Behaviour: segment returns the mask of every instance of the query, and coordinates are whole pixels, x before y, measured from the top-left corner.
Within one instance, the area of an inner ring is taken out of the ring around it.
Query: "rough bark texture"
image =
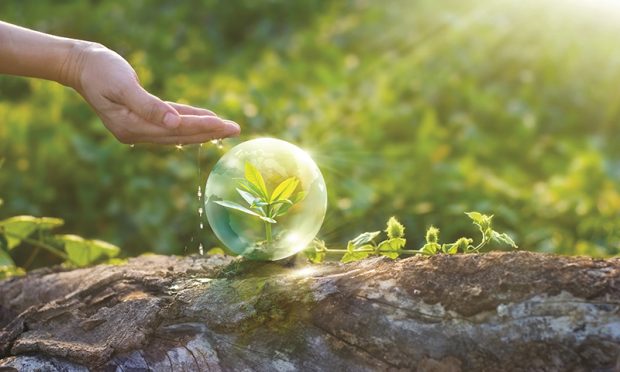
[[[269,263],[240,263],[228,257],[188,257],[142,256],[122,266],[102,266],[63,272],[44,270],[0,283],[0,370],[115,370],[122,371],[157,370],[192,371],[250,370],[278,371],[311,370],[338,371],[393,370],[450,371],[555,370],[620,371],[620,259],[600,260],[519,252],[472,255],[417,257],[394,261],[377,258],[349,264],[325,264],[302,269]]]

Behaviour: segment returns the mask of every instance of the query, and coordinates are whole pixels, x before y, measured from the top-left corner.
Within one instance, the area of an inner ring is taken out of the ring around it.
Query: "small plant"
[[[419,250],[405,250],[406,241],[404,233],[405,228],[395,217],[391,217],[387,223],[386,231],[387,238],[379,243],[375,241],[382,231],[366,232],[361,234],[348,242],[346,250],[340,249],[328,249],[323,241],[315,239],[304,252],[309,260],[314,263],[319,263],[323,261],[328,253],[339,253],[343,254],[340,261],[344,263],[360,260],[373,255],[380,255],[394,259],[403,254],[412,255],[417,254],[432,255],[437,254],[476,253],[492,241],[518,248],[512,238],[504,233],[499,233],[492,229],[492,216],[485,215],[477,212],[468,212],[466,214],[478,228],[482,235],[480,243],[474,246],[471,238],[461,237],[452,243],[444,244],[439,244],[439,229],[433,226],[428,227],[425,236],[425,243]]]
[[[290,209],[294,205],[304,199],[305,195],[305,191],[299,191],[293,196],[299,184],[297,177],[291,177],[283,181],[275,188],[271,194],[268,191],[263,178],[259,171],[251,163],[245,162],[245,178],[237,179],[239,188],[235,189],[243,199],[249,206],[249,209],[232,201],[222,200],[214,202],[219,205],[242,212],[260,219],[264,222],[265,232],[265,240],[270,243],[273,239],[271,225],[277,223],[277,218],[285,215]]]
[[[0,221],[0,279],[16,275],[21,275],[25,273],[24,269],[16,266],[10,254],[12,250],[31,248],[31,253],[23,266],[28,267],[41,250],[47,251],[62,259],[66,265],[75,266],[86,266],[102,260],[110,260],[119,254],[120,248],[106,242],[98,240],[88,240],[75,235],[67,235],[51,234],[51,230],[60,227],[65,223],[62,219],[46,217],[20,216],[15,216]]]

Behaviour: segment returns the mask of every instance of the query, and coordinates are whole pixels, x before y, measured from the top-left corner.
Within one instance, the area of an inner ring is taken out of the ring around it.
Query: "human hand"
[[[202,143],[214,139],[239,135],[239,125],[229,120],[222,119],[209,110],[171,102],[165,102],[142,88],[132,67],[118,54],[98,44],[90,44],[73,50],[63,68],[66,81],[84,97],[101,119],[106,128],[122,143],[131,144],[143,142],[166,144],[181,144]]]

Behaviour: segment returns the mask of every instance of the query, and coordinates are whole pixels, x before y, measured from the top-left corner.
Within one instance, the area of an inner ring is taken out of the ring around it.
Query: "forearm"
[[[0,22],[0,73],[52,80],[71,87],[77,87],[79,80],[79,72],[82,52],[93,43],[49,35],[3,22]]]

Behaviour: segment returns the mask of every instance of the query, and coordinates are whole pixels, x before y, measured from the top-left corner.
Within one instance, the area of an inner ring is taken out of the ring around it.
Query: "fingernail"
[[[168,127],[173,128],[177,127],[180,123],[181,122],[181,118],[177,115],[174,114],[170,112],[169,112],[167,113],[166,113],[163,120],[164,124]]]

